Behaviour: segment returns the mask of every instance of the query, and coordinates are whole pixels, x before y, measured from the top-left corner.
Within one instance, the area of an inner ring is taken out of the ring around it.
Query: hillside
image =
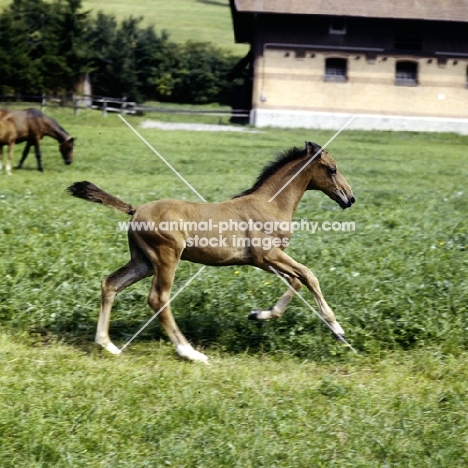
[[[95,12],[101,10],[106,13],[115,15],[120,20],[130,16],[144,16],[144,24],[153,24],[157,31],[167,30],[172,40],[176,42],[183,42],[190,40],[215,43],[219,46],[230,50],[236,55],[244,55],[248,50],[247,45],[235,44],[228,0],[172,0],[168,2],[160,0],[139,0],[132,2],[125,0],[113,0],[104,2],[97,0],[88,0],[83,2],[83,9]],[[0,0],[0,6],[2,10],[10,4],[11,0]]]

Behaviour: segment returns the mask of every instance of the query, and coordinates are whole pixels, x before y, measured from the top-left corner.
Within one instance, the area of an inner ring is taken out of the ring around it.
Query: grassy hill
[[[235,44],[231,17],[228,0],[172,0],[168,2],[160,0],[139,0],[132,2],[125,0],[115,0],[103,2],[98,0],[83,1],[83,9],[95,12],[100,10],[108,14],[113,14],[117,19],[121,20],[130,16],[144,16],[144,24],[154,25],[157,31],[164,30],[168,31],[172,40],[176,42],[183,42],[190,40],[211,42],[219,46],[230,50],[236,55],[244,55],[248,50],[247,45]],[[0,0],[0,9],[2,10],[10,4],[12,0]]]

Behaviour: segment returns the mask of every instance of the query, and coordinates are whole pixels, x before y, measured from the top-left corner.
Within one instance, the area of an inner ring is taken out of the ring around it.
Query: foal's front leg
[[[37,169],[41,172],[43,172],[42,157],[42,156],[39,143],[38,141],[34,142],[35,152],[35,153],[37,161]]]
[[[297,262],[279,248],[275,248],[265,252],[265,251],[255,259],[257,266],[271,273],[275,273],[270,267],[280,274],[292,278],[287,280],[296,279],[306,286],[312,294],[322,316],[328,323],[335,336],[339,339],[344,333],[343,329],[336,319],[335,315],[323,296],[320,287],[318,280],[312,272],[305,266]],[[265,317],[261,316],[257,319],[262,319]],[[293,289],[296,289],[292,283]]]
[[[25,160],[26,160],[27,156],[28,156],[31,145],[31,143],[29,142],[27,142],[25,147],[23,151],[21,159],[16,168],[19,169],[21,169]]]
[[[5,165],[6,173],[7,175],[11,175],[11,165],[12,161],[13,149],[14,144],[9,144],[9,147],[6,161]],[[0,146],[0,173],[2,169],[3,157],[3,146],[4,145]]]
[[[6,164],[6,173],[7,175],[11,175],[12,174],[11,171],[13,155],[14,147],[14,143],[10,143],[9,146],[8,154]]]

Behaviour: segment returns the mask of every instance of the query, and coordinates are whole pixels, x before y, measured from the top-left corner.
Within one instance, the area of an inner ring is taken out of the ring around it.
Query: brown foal
[[[338,339],[345,334],[323,296],[317,279],[307,267],[297,262],[284,252],[292,235],[290,228],[293,214],[306,190],[321,190],[344,209],[349,207],[356,201],[351,189],[339,171],[333,158],[317,144],[307,142],[305,149],[292,148],[263,170],[252,188],[229,200],[219,203],[206,204],[169,199],[150,202],[136,208],[109,194],[89,182],[76,182],[67,189],[74,196],[109,206],[132,216],[128,234],[131,259],[128,263],[102,280],[101,308],[97,329],[96,342],[112,353],[119,354],[120,350],[110,340],[109,327],[112,304],[117,294],[125,288],[146,277],[153,276],[148,302],[153,311],[161,311],[158,317],[167,334],[175,346],[179,356],[192,361],[207,361],[207,357],[193,348],[177,326],[168,303],[176,269],[180,259],[212,266],[237,265],[252,265],[271,273],[275,271],[286,278],[291,286],[272,308],[252,311],[249,318],[256,320],[276,319],[280,317],[296,291],[304,284],[311,293],[322,315]]]

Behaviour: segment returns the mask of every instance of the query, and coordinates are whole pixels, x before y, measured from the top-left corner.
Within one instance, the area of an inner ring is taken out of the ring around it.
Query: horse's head
[[[69,165],[71,164],[73,160],[74,138],[70,137],[69,138],[63,141],[59,146],[60,152],[64,161],[65,165]]]
[[[355,202],[355,198],[349,185],[338,169],[335,160],[325,151],[319,145],[310,142],[306,142],[307,155],[311,157],[315,156],[314,160],[311,164],[310,172],[311,176],[307,190],[320,190],[339,204],[341,208],[345,209],[350,207]]]

